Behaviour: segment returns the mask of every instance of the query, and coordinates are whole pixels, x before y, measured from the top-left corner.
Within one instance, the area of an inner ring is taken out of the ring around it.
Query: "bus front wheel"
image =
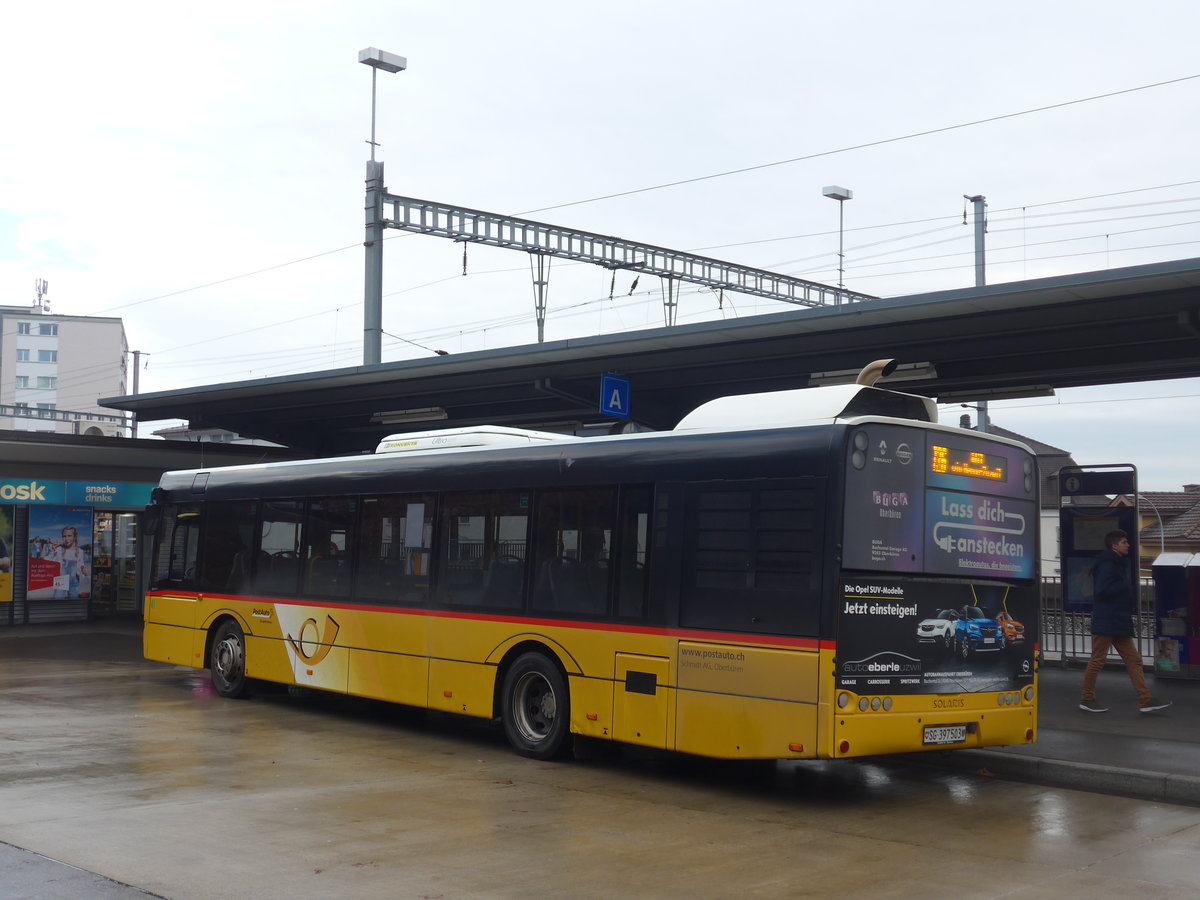
[[[245,638],[242,630],[236,621],[227,620],[219,626],[214,637],[211,655],[210,669],[211,681],[216,692],[222,697],[237,698],[245,695],[247,684],[245,660]]]
[[[545,760],[561,756],[566,750],[569,727],[569,699],[565,677],[555,664],[542,653],[528,652],[517,658],[505,676],[502,697],[502,721],[506,736],[512,746],[519,754],[531,758]]]

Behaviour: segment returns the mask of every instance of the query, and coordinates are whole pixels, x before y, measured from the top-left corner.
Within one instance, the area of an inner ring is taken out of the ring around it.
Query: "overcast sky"
[[[1199,64],[1194,61],[1200,9],[1194,2],[812,3],[783,0],[608,2],[389,0],[96,3],[67,1],[8,9],[0,50],[5,99],[0,141],[0,304],[32,302],[35,278],[48,279],[53,313],[123,317],[131,349],[143,351],[142,392],[357,365],[362,359],[363,181],[370,129],[371,70],[357,63],[358,50],[372,45],[409,58],[408,71],[378,77],[377,139],[390,193],[527,217],[829,282],[837,282],[837,207],[820,189],[834,183],[855,191],[845,206],[846,287],[885,298],[972,285],[973,225],[964,222],[964,194],[984,194],[989,203],[988,282],[996,283],[1200,256]],[[450,241],[389,231],[384,250],[384,361],[535,342],[530,263],[525,253],[468,247]],[[1173,490],[1200,480],[1197,381],[1174,381],[1059,392],[1057,399],[993,403],[995,422],[1071,452],[1079,463],[1135,463],[1144,489]],[[631,295],[632,275],[558,262],[551,266],[546,340],[663,325],[661,286],[645,275]],[[678,323],[783,311],[780,303],[683,287]],[[961,408],[944,408],[943,420],[957,423]]]

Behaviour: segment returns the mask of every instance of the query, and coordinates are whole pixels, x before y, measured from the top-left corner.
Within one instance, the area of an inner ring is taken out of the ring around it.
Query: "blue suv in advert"
[[[958,618],[955,622],[955,638],[954,649],[959,658],[966,659],[974,652],[1003,650],[1006,644],[1004,631],[996,619],[988,616],[978,606],[965,605],[958,612]]]

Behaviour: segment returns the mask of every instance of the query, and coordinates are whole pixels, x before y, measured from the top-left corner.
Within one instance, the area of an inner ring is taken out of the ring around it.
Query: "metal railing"
[[[1066,668],[1071,662],[1086,663],[1091,656],[1091,613],[1064,609],[1062,578],[1044,578],[1042,584],[1042,659],[1047,662],[1057,662]],[[1140,580],[1139,611],[1135,639],[1146,665],[1153,665],[1156,630],[1154,585],[1152,579],[1144,578]]]

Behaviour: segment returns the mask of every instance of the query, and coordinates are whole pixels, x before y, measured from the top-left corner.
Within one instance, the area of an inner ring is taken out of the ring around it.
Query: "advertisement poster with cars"
[[[842,578],[838,628],[838,684],[861,692],[925,692],[1002,690],[1022,685],[1032,678],[1037,626],[1037,476],[1031,455],[1021,449],[966,435],[915,429],[897,425],[871,424],[855,430],[848,448]]]
[[[0,504],[0,603],[12,603],[12,579],[14,520],[14,506]]]
[[[87,599],[91,593],[92,509],[87,507],[31,506],[29,512],[28,581],[27,599],[35,600]]]
[[[928,693],[1016,689],[1032,681],[1035,644],[1038,640],[1037,587],[983,583],[952,583],[909,579],[867,578],[844,574],[838,645],[838,685],[862,693]]]

